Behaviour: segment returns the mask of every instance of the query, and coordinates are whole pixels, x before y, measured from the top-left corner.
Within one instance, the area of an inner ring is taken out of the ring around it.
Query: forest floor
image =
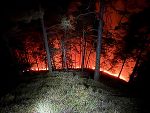
[[[70,72],[54,71],[53,77],[48,75],[46,72],[40,73],[36,73],[28,74],[23,78],[23,82],[18,85],[17,87],[0,98],[0,113],[149,113],[149,106],[141,99],[134,96],[130,94],[126,87],[126,83],[120,82],[116,82],[111,78],[103,78],[98,82],[91,79],[84,78],[82,73],[78,72]]]

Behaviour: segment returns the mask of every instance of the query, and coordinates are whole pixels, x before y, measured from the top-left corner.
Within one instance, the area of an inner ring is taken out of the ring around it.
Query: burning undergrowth
[[[1,98],[0,103],[1,103],[0,110],[1,113],[126,113],[128,110],[128,113],[136,113],[137,108],[135,105],[135,100],[127,97],[119,96],[115,96],[121,93],[116,90],[111,88],[101,83],[93,81],[92,79],[88,79],[82,78],[76,75],[81,74],[77,72],[75,76],[72,72],[61,72],[55,71],[57,72],[54,72],[55,77],[45,76],[38,76],[33,79],[32,78],[32,82],[24,83],[20,84],[16,89],[16,90],[9,93],[3,97]]]

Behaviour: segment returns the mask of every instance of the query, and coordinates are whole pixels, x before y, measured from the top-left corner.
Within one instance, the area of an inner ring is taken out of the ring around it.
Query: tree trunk
[[[39,72],[39,67],[37,57],[36,60],[37,69]]]
[[[48,63],[48,67],[50,75],[52,75],[52,70],[51,57],[50,50],[49,49],[47,36],[46,29],[45,30],[43,15],[41,18],[42,30],[43,30],[44,42],[46,51]]]
[[[124,67],[126,61],[126,57],[123,61],[123,63],[120,71],[118,75],[118,78],[120,78],[121,73]]]
[[[63,38],[61,42],[62,46],[62,68],[65,70],[67,70],[67,65],[66,56],[66,52],[64,40]]]
[[[75,70],[76,68],[76,53],[75,55]]]
[[[134,81],[135,75],[138,69],[139,65],[139,63],[141,59],[142,50],[140,50],[138,57],[137,55],[136,63],[134,67],[131,75],[130,74],[130,78],[129,83],[132,83]]]
[[[46,57],[45,58],[45,67],[47,71],[48,66],[46,65],[48,65]]]
[[[98,34],[97,44],[96,53],[96,63],[95,67],[94,80],[99,80],[100,74],[99,76],[100,64],[100,57],[101,49],[101,45],[102,41],[101,43],[102,39],[102,35],[103,23],[103,19],[104,7],[104,3],[103,2],[105,1],[101,0],[100,1],[100,5],[101,3],[100,10],[99,14],[100,12],[99,17]]]
[[[55,59],[54,61],[54,56],[52,56],[51,60],[52,58],[52,62],[53,66],[52,66],[54,70],[56,70]]]
[[[92,48],[91,47],[89,54],[87,58],[86,68],[88,68],[88,64],[90,59],[89,59],[92,52]]]
[[[85,33],[83,29],[83,31],[82,44],[82,58],[81,67],[82,73],[84,68],[85,55],[85,48],[86,44],[85,37]]]
[[[71,59],[70,57],[71,61],[71,68],[70,66],[71,70],[73,68],[73,64],[72,51],[72,45],[70,43],[70,55]]]

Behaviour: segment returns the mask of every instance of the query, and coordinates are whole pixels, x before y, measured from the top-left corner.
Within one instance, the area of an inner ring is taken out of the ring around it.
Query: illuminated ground
[[[92,79],[87,79],[81,78],[78,76],[73,76],[75,75],[71,72],[67,73],[68,72],[56,72],[53,74],[57,77],[52,77],[44,75],[40,75],[35,77],[32,76],[32,80],[29,81],[31,82],[25,82],[21,84],[13,91],[2,97],[0,101],[0,113],[147,113],[140,110],[142,110],[137,104],[137,100],[134,98],[129,97],[118,90],[98,82],[93,81]]]

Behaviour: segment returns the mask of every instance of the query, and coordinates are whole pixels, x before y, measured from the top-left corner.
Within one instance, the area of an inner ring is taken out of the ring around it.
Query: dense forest
[[[2,0],[0,4],[1,11],[0,36],[0,108],[0,112],[3,113],[149,113],[149,87],[150,47],[150,0],[54,0],[15,0],[11,1],[7,0]]]
[[[81,69],[82,73],[86,69],[93,69],[95,72],[93,76],[95,80],[99,80],[101,76],[100,70],[101,71],[117,77],[117,79],[123,79],[131,85],[140,89],[141,90],[149,85],[149,80],[150,48],[150,18],[149,0],[69,0],[62,1],[60,0],[52,1],[44,0],[46,1],[31,0],[21,1],[17,0],[8,2],[7,0],[2,4],[1,24],[0,53],[1,53],[0,58],[1,72],[0,83],[2,87],[8,84],[16,84],[23,75],[22,73],[34,71],[49,70],[50,75],[53,75],[53,71],[60,69],[66,71],[73,69]]]

